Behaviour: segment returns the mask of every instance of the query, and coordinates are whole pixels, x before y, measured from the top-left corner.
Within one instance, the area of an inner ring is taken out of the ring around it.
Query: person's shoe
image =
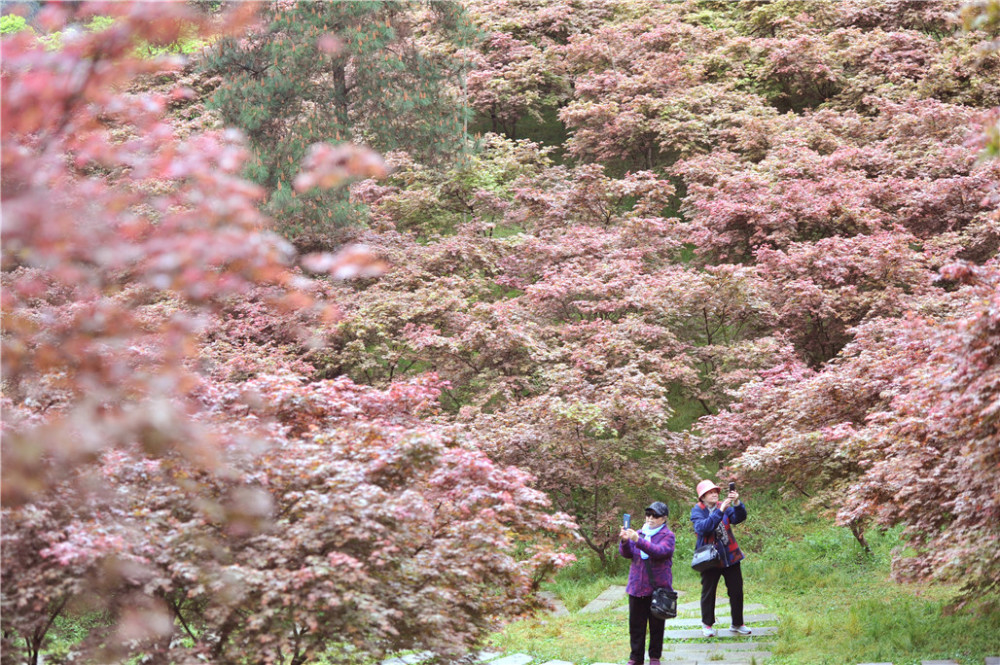
[[[703,625],[701,630],[704,637],[715,637],[716,633],[715,629],[711,626]]]
[[[744,625],[739,626],[732,626],[729,631],[742,635],[751,635],[751,629]]]
[[[636,661],[631,659],[627,661],[627,665],[643,665],[641,661]]]
[[[661,665],[661,663],[660,659],[656,658],[650,658],[649,663],[649,665]]]

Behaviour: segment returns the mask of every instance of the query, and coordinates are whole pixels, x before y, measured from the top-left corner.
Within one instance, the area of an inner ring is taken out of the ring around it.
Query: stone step
[[[723,663],[730,663],[749,664],[754,661],[761,665],[772,656],[772,652],[764,651],[746,652],[719,652],[699,654],[693,654],[675,659],[665,657],[660,661],[664,664],[675,665],[682,663],[696,663],[700,665],[719,665]]]
[[[678,605],[678,611],[700,611],[700,600],[683,603]],[[752,603],[744,605],[744,612],[755,611],[764,609],[763,604]],[[723,608],[728,609],[730,606],[728,598],[717,598],[716,603],[717,610]]]
[[[594,613],[606,609],[610,607],[619,605],[622,600],[627,600],[626,586],[622,586],[612,585],[587,605],[578,612],[583,613]]]
[[[704,638],[700,629],[696,629],[686,630],[679,630],[665,631],[664,638],[669,640],[690,639]],[[778,628],[773,626],[752,627],[752,636],[773,635],[778,633]],[[731,639],[745,637],[732,633],[725,628],[721,630],[717,630],[717,635],[713,639]]]
[[[762,664],[749,661],[716,661],[680,660],[678,661],[661,661],[669,665],[760,665]]]
[[[749,624],[767,622],[775,622],[779,620],[778,616],[774,614],[753,614],[744,616],[744,623]],[[674,626],[693,626],[698,627],[702,626],[700,618],[677,618],[665,620],[667,628]],[[716,626],[729,627],[730,623],[729,617],[718,617]]]
[[[551,607],[551,614],[554,616],[561,616],[568,615],[569,611],[564,604],[554,592],[541,591],[536,594]]]
[[[526,665],[535,659],[531,656],[526,654],[516,653],[517,654],[512,654],[490,661],[490,665]]]
[[[704,644],[691,644],[692,647],[698,646],[710,648],[676,651],[664,651],[661,659],[662,663],[673,665],[682,662],[696,662],[700,664],[717,664],[722,662],[737,663],[750,663],[754,661],[762,665],[773,654],[765,648],[773,645],[753,644],[746,644],[746,649],[735,649],[731,647],[741,646],[745,643],[735,643],[728,645],[716,645],[709,643]]]
[[[764,665],[767,659],[771,657],[770,652],[761,652],[765,657],[755,656],[749,656],[744,658],[742,654],[728,656],[721,659],[719,656],[703,657],[697,657],[688,659],[676,660],[662,660],[663,665]]]
[[[773,642],[761,642],[748,641],[744,642],[715,642],[693,643],[679,643],[666,646],[664,653],[676,654],[678,657],[684,654],[712,653],[722,651],[733,652],[759,650],[764,651],[772,649],[776,644]]]
[[[744,657],[743,654],[735,654],[723,660],[718,660],[713,657],[694,657],[683,659],[671,659],[665,658],[660,661],[666,665],[763,665],[766,659],[758,656],[750,656]],[[623,665],[620,663],[605,663],[595,662],[590,665]],[[769,652],[761,652],[767,654],[767,659],[771,655]]]
[[[397,658],[393,658],[381,661],[380,665],[416,665],[416,664],[429,659],[435,655],[429,651],[409,654]]]
[[[700,601],[694,601],[677,605],[680,614],[693,614],[697,615],[700,611]],[[758,603],[752,603],[744,606],[744,612],[750,612],[764,610],[765,606]],[[716,606],[717,610],[729,610],[729,604],[727,600],[725,603],[717,602]],[[627,612],[629,607],[625,605],[616,608],[616,611]],[[717,613],[717,620],[729,619],[729,614],[723,615]]]

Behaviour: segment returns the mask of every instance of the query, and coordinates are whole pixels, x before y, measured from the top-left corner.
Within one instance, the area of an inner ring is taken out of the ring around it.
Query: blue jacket
[[[630,541],[619,541],[619,552],[622,557],[631,559],[627,591],[629,595],[640,597],[652,595],[654,588],[667,587],[672,589],[672,558],[675,547],[675,534],[665,525],[648,541],[640,531],[640,540],[634,543]],[[647,552],[653,573],[652,584],[648,575],[646,561],[641,558],[640,551]]]
[[[719,551],[726,568],[744,559],[744,555],[738,545],[732,533],[731,526],[745,521],[747,517],[746,507],[742,502],[737,506],[727,508],[724,514],[717,506],[714,510],[710,510],[700,501],[692,509],[690,518],[697,537],[696,549],[705,544],[712,544]],[[716,538],[716,529],[721,522],[728,539],[728,546],[723,546]]]

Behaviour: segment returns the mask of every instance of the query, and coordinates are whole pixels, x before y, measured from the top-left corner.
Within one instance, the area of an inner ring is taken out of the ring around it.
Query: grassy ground
[[[747,497],[750,518],[734,530],[747,558],[743,566],[747,603],[760,603],[781,618],[771,665],[844,665],[850,663],[890,661],[898,665],[915,665],[922,659],[954,659],[961,663],[982,665],[984,656],[1000,656],[1000,614],[986,610],[987,604],[953,613],[946,609],[956,589],[940,585],[901,585],[889,581],[890,551],[901,544],[897,532],[867,534],[873,554],[866,554],[846,529],[831,526],[829,521],[802,514],[796,502],[787,503],[774,496]],[[544,659],[561,659],[576,663],[623,662],[627,659],[627,613],[610,610],[594,614],[535,618],[511,624],[494,636],[493,646],[506,652],[527,652]],[[574,613],[611,584],[625,584],[628,575],[625,566],[603,572],[593,560],[585,559],[560,574],[550,587]],[[671,526],[679,537],[674,569],[675,587],[684,592],[681,603],[699,598],[700,577],[688,567],[694,540],[689,524],[672,517]]]

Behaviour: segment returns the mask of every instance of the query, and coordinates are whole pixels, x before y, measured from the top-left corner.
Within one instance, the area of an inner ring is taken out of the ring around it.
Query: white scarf
[[[640,532],[645,535],[647,540],[651,539],[653,535],[654,535],[664,528],[665,524],[655,529],[648,529],[647,527],[643,527]],[[640,556],[642,560],[649,559],[649,555],[645,551],[639,550]]]

